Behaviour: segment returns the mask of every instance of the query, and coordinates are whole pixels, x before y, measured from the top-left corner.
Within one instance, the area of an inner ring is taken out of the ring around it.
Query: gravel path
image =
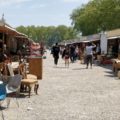
[[[109,66],[93,66],[93,69],[85,69],[86,66],[81,64],[80,63],[79,61],[75,63],[71,64],[69,68],[65,68],[64,65],[64,61],[60,59],[59,64],[57,68],[54,67],[53,60],[52,56],[48,53],[47,54],[47,59],[44,60],[43,76],[43,80],[39,80],[39,95],[32,94],[31,98],[22,95],[18,100],[20,106],[19,108],[16,106],[15,99],[11,99],[11,103],[9,108],[4,110],[3,113],[4,111],[5,120],[120,120],[120,80],[113,76],[112,71]],[[2,119],[0,115],[0,120],[2,120]]]

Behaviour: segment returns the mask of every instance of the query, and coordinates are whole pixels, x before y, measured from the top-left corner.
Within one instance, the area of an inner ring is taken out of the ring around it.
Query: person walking
[[[75,60],[75,47],[76,46],[72,45],[70,47],[70,59],[73,64]]]
[[[65,63],[65,67],[69,67],[69,63],[70,53],[69,47],[66,46],[63,52],[62,57],[63,59],[64,57]]]
[[[92,64],[93,60],[92,62],[93,58],[93,49],[94,47],[95,49],[96,45],[90,42],[89,41],[86,47],[86,68],[87,70],[90,62],[91,68],[92,70]]]
[[[52,51],[53,56],[54,60],[55,67],[56,65],[57,67],[59,56],[60,50],[60,46],[59,48],[58,44],[57,42],[55,46],[53,46]]]

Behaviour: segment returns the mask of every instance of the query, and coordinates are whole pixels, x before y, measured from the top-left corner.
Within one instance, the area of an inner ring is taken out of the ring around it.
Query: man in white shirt
[[[87,70],[90,62],[91,67],[92,69],[92,65],[93,55],[93,48],[97,47],[96,46],[96,45],[90,42],[89,42],[86,47],[86,61],[87,67],[86,65]]]

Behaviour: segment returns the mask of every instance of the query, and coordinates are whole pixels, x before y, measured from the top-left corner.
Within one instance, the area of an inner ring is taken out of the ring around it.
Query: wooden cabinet
[[[32,74],[36,75],[38,79],[42,79],[43,65],[42,61],[43,63],[43,61],[41,57],[36,57],[32,58],[33,57],[29,58],[29,70],[30,74]]]

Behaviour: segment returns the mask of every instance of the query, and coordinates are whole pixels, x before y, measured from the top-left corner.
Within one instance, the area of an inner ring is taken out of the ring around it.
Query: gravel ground
[[[111,66],[93,66],[93,69],[85,69],[86,66],[82,64],[78,61],[75,63],[71,63],[69,68],[65,68],[64,66],[64,62],[61,58],[57,67],[58,68],[54,67],[53,60],[52,56],[48,53],[47,52],[47,57],[48,58],[43,61],[43,79],[39,81],[39,95],[35,95],[33,92],[32,95],[29,99],[28,96],[22,95],[21,96],[18,100],[20,107],[18,108],[16,104],[16,100],[12,98],[11,103],[8,109],[4,109],[3,111],[5,118],[5,120],[120,120],[120,80],[113,75],[112,73]],[[0,120],[2,120],[1,116],[1,112],[0,115]],[[6,104],[5,101],[4,104]]]

